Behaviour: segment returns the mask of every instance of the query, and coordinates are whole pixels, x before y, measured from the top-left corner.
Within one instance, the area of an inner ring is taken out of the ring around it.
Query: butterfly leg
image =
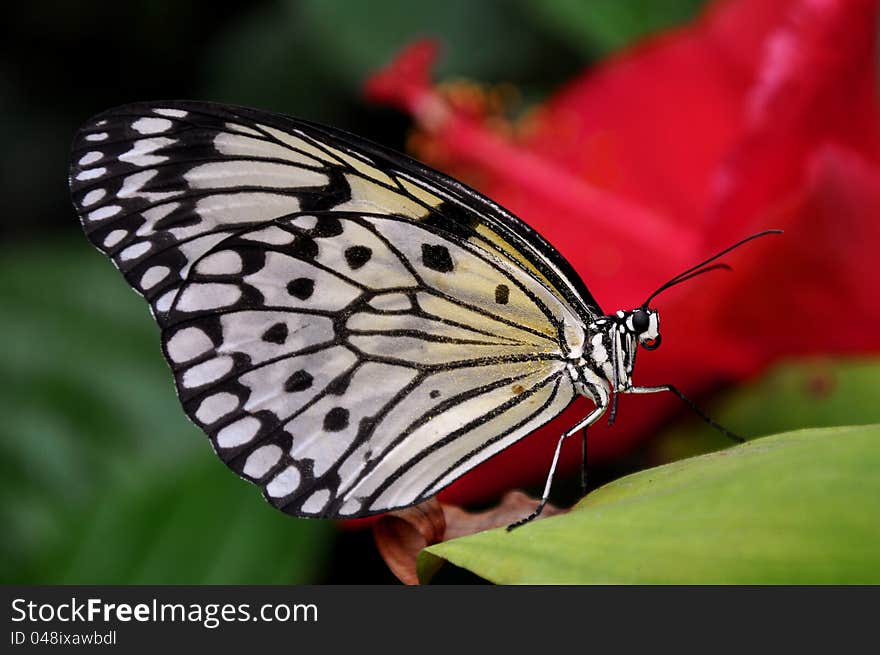
[[[604,412],[607,406],[607,402],[598,404],[594,410],[582,421],[572,428],[561,435],[557,443],[550,469],[542,495],[541,501],[533,512],[526,517],[508,526],[506,530],[510,531],[533,520],[539,516],[543,510],[548,500],[551,487],[563,443],[565,439],[575,434],[580,430],[584,430],[584,439],[586,434],[586,428],[598,419]]]
[[[581,481],[580,479],[582,496],[585,496],[587,492],[587,429],[586,425],[582,430],[582,452],[581,475]]]
[[[669,391],[678,397],[690,407],[699,417],[733,441],[740,443],[744,443],[745,439],[734,433],[729,430],[715,421],[710,417],[690,399],[672,385],[658,385],[660,386],[644,387],[633,386],[626,390],[626,393],[632,393],[641,394],[661,392]]]

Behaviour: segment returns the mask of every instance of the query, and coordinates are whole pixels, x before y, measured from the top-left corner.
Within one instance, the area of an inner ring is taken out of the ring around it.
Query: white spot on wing
[[[184,110],[179,109],[165,108],[158,108],[154,109],[154,113],[164,116],[175,118],[182,118],[187,116],[188,112]]]
[[[165,293],[156,301],[155,306],[156,310],[162,312],[166,312],[170,309],[178,290],[176,288],[170,290]]]
[[[90,151],[83,156],[78,162],[78,165],[83,166],[89,165],[98,161],[103,157],[103,153],[99,151]]]
[[[233,448],[249,442],[254,438],[260,428],[260,424],[259,420],[251,416],[246,416],[228,425],[219,431],[216,437],[217,443],[220,448]]]
[[[80,181],[95,179],[105,174],[107,169],[104,167],[100,167],[81,171],[75,178]]]
[[[233,284],[217,283],[195,283],[186,287],[176,305],[177,311],[190,312],[215,309],[231,305],[238,301],[241,296],[241,291],[239,287]]]
[[[207,397],[201,403],[195,413],[196,418],[201,422],[205,424],[211,424],[235,410],[238,405],[238,400],[236,396],[227,392],[222,392]]]
[[[117,229],[110,232],[105,238],[103,242],[104,247],[111,248],[119,243],[123,239],[128,235],[128,231],[121,229]]]
[[[399,311],[407,310],[411,309],[412,305],[409,297],[402,293],[388,293],[376,296],[369,301],[369,304],[376,309],[382,310]]]
[[[271,468],[277,464],[282,454],[281,448],[274,444],[270,444],[255,449],[248,457],[243,468],[242,472],[251,478],[258,479],[264,476]]]
[[[86,194],[82,201],[82,205],[85,207],[89,206],[101,200],[106,194],[106,190],[102,188],[98,188],[90,191]]]
[[[294,240],[295,236],[289,232],[276,226],[270,226],[263,229],[241,235],[240,238],[275,245],[285,245],[290,243]]]
[[[308,230],[313,228],[317,225],[318,221],[317,217],[312,215],[303,215],[305,216],[300,216],[290,221],[291,224],[300,228]]]
[[[138,243],[137,243],[130,246],[121,252],[119,256],[121,260],[125,261],[139,258],[141,256],[150,250],[152,246],[151,242],[147,241],[143,241]]]
[[[241,272],[243,265],[241,257],[237,252],[227,250],[210,254],[198,263],[197,268],[198,272],[207,275],[220,275],[233,274]]]
[[[174,334],[169,340],[166,347],[169,356],[174,362],[179,363],[186,362],[213,349],[213,343],[206,333],[201,329],[194,327],[186,327]]]
[[[301,510],[306,513],[313,514],[321,513],[330,497],[330,491],[326,489],[319,489],[312,494],[301,506]]]
[[[182,381],[183,386],[189,388],[195,388],[216,381],[232,370],[233,366],[233,358],[226,356],[208,360],[189,369],[183,374]]]
[[[144,117],[139,119],[132,124],[132,128],[136,131],[142,134],[154,134],[166,131],[172,127],[172,123],[170,120],[163,118]]]
[[[165,266],[155,266],[148,269],[141,278],[140,283],[141,288],[145,290],[150,289],[161,281],[170,273],[170,269]]]
[[[85,140],[94,142],[106,140],[108,138],[108,134],[105,131],[100,133],[95,133],[85,136]]]
[[[99,221],[113,216],[120,212],[122,208],[118,205],[108,205],[88,213],[88,220],[93,221]]]
[[[356,498],[351,498],[346,500],[339,510],[339,515],[352,515],[358,513],[362,508],[362,501]]]
[[[286,496],[292,493],[299,485],[301,476],[298,470],[293,466],[288,466],[271,480],[266,486],[266,490],[269,495],[276,498]]]

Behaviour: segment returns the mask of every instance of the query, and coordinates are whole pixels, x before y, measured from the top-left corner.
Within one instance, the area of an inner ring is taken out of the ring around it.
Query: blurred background
[[[641,38],[691,19],[702,7],[701,0],[498,0],[416,3],[405,0],[264,0],[246,3],[196,2],[176,3],[143,0],[124,3],[12,3],[5,11],[0,42],[0,183],[2,190],[0,265],[0,377],[4,391],[0,396],[0,525],[0,581],[7,583],[346,583],[395,581],[376,552],[369,531],[338,528],[332,522],[294,519],[269,508],[252,486],[234,476],[214,457],[204,436],[186,420],[180,408],[146,306],[83,237],[69,200],[67,186],[68,147],[76,127],[90,116],[109,107],[137,100],[198,99],[253,106],[335,125],[397,149],[404,149],[411,119],[398,112],[364,102],[362,82],[418,36],[435,36],[444,44],[437,75],[511,84],[524,110],[597,61]],[[781,364],[747,387],[731,391],[712,405],[721,421],[734,416],[739,430],[759,434],[795,427],[879,421],[880,413],[872,399],[880,379],[876,359],[816,357]],[[686,416],[637,452],[593,472],[596,481],[721,445],[713,436]],[[562,481],[557,502],[568,502],[575,486]],[[772,410],[756,401],[773,396]]]

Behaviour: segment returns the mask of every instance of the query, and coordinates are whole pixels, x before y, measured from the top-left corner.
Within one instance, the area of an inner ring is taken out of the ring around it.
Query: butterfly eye
[[[658,348],[661,344],[661,337],[658,333],[657,337],[649,341],[641,342],[642,347],[643,347],[647,350],[654,350]]]
[[[632,325],[634,330],[638,335],[648,330],[650,325],[650,320],[647,312],[641,309],[635,310],[632,315]]]

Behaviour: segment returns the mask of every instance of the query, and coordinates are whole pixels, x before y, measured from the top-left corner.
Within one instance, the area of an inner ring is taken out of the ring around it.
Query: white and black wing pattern
[[[87,235],[148,301],[162,330],[163,345],[186,414],[209,434],[217,454],[237,473],[259,485],[275,507],[302,516],[357,517],[411,505],[431,496],[469,470],[562,412],[576,394],[566,364],[583,347],[583,323],[601,312],[560,255],[520,221],[470,189],[403,156],[329,128],[251,110],[200,103],[168,102],[126,106],[95,117],[75,136],[70,189]]]

